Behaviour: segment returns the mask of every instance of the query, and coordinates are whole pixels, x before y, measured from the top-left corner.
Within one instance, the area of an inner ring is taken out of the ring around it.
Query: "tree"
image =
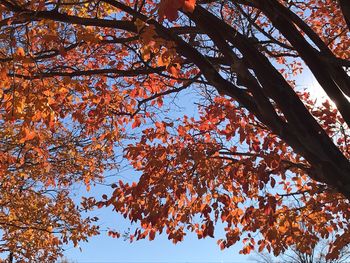
[[[181,241],[187,231],[193,231],[201,238],[214,236],[215,223],[220,220],[225,224],[226,237],[217,241],[221,248],[228,248],[242,237],[244,245],[241,253],[249,253],[255,246],[279,254],[292,245],[302,253],[310,253],[320,238],[326,238],[333,232],[337,233],[326,259],[336,258],[350,236],[349,222],[350,172],[349,126],[350,122],[349,36],[350,6],[347,0],[296,1],[260,0],[204,1],[184,0],[136,1],[103,0],[89,1],[66,0],[49,1],[1,0],[1,55],[1,179],[2,210],[0,227],[5,233],[0,251],[10,251],[19,259],[58,257],[62,244],[71,241],[76,243],[98,232],[91,219],[83,219],[80,209],[90,209],[93,205],[110,206],[139,226],[129,239],[153,238],[164,230],[173,242]],[[124,157],[142,174],[137,182],[129,183],[121,181],[113,185],[115,192],[97,203],[91,198],[85,199],[82,208],[77,208],[69,194],[75,184],[82,182],[87,186],[103,177],[103,171],[115,168],[116,145],[125,146]],[[198,103],[198,117],[175,117],[170,112],[172,105],[168,99],[184,90],[194,91],[201,98]],[[305,67],[309,69],[331,100],[318,106],[308,92],[296,88],[295,78]],[[120,236],[116,231],[109,235]]]
[[[277,260],[269,254],[263,253],[256,253],[258,257],[255,257],[255,262],[260,263],[286,262],[287,263],[325,263],[329,262],[336,263],[342,263],[348,262],[350,255],[348,247],[344,247],[340,252],[339,257],[335,260],[328,260],[325,258],[328,247],[327,242],[323,240],[312,250],[311,254],[302,253],[292,247],[284,254],[278,257]]]

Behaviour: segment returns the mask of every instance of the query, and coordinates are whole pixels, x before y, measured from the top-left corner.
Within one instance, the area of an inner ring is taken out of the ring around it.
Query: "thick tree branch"
[[[347,24],[349,31],[350,29],[350,2],[347,0],[338,0],[339,3],[345,20]]]
[[[282,130],[289,133],[284,133],[280,130],[274,130],[274,132],[291,145],[295,150],[300,152],[310,162],[316,167],[321,167],[320,173],[327,177],[326,181],[330,184],[336,185],[345,195],[350,196],[349,189],[345,189],[350,186],[350,179],[348,175],[350,168],[349,162],[329,138],[320,126],[311,115],[289,85],[275,68],[271,64],[268,59],[252,46],[249,42],[244,39],[244,36],[211,14],[205,9],[198,6],[192,16],[201,17],[207,21],[207,26],[215,24],[217,29],[220,28],[221,34],[242,52],[244,57],[251,65],[260,81],[266,90],[267,94],[276,101],[282,111],[290,124],[294,127],[292,130],[287,129]],[[334,172],[328,171],[331,163],[333,168],[338,171],[339,179],[334,179]],[[299,143],[292,140],[295,134],[298,137]],[[338,184],[337,180],[343,181]]]

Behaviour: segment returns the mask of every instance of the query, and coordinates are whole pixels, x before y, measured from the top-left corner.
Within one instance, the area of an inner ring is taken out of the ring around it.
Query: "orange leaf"
[[[16,52],[17,55],[21,57],[24,57],[25,56],[25,52],[23,48],[21,47],[19,47]]]
[[[192,13],[193,12],[195,8],[196,0],[185,0],[183,6],[183,10],[186,12],[188,12]]]
[[[20,143],[23,143],[27,141],[31,140],[35,138],[36,134],[35,132],[30,130],[27,128],[25,128],[24,131],[24,137],[20,139]]]

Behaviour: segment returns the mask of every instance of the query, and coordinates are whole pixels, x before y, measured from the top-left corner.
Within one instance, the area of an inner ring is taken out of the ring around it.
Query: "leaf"
[[[270,181],[271,187],[274,188],[276,183],[276,180],[273,178],[271,178]]]
[[[182,7],[183,3],[183,0],[161,0],[161,1],[158,8],[158,14],[160,18],[161,22],[164,18],[166,18],[170,21],[173,21],[177,19],[178,17],[178,10]]]
[[[189,12],[192,13],[194,11],[196,3],[196,0],[185,0],[183,5],[183,9],[185,12]]]
[[[18,47],[17,51],[16,52],[17,55],[21,57],[25,57],[25,52],[23,48],[22,47]]]
[[[156,233],[154,229],[151,229],[149,233],[149,239],[150,241],[154,240],[155,236],[155,232]]]
[[[35,138],[36,136],[36,135],[35,131],[31,130],[27,128],[25,128],[24,131],[24,136],[20,139],[20,143],[25,143],[23,142],[29,141]]]
[[[140,118],[136,118],[135,120],[134,118],[134,121],[132,125],[132,129],[134,129],[140,126],[141,125],[141,121]]]

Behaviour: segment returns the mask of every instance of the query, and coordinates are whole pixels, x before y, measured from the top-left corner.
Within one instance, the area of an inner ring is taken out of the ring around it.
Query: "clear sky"
[[[242,244],[240,243],[228,249],[221,251],[215,240],[220,239],[220,233],[215,233],[219,236],[213,239],[209,238],[202,240],[198,240],[195,234],[191,233],[186,237],[184,241],[175,245],[167,239],[166,235],[157,236],[153,241],[144,240],[133,242],[125,241],[121,238],[117,239],[109,237],[106,233],[102,233],[101,235],[90,239],[88,243],[81,244],[82,252],[75,248],[68,248],[65,254],[67,258],[73,262],[85,263],[90,262],[179,262],[183,263],[186,262],[190,263],[199,262],[252,262],[253,255],[248,256],[240,255],[238,252]],[[127,228],[129,223],[122,217],[106,210],[98,211],[103,223],[101,226],[118,226],[118,229]]]
[[[144,240],[131,243],[122,239],[114,239],[102,234],[102,235],[91,239],[88,243],[82,245],[82,253],[77,249],[68,249],[65,254],[68,259],[74,262],[162,262],[250,262],[251,256],[238,255],[238,246],[221,251],[216,244],[215,239],[197,240],[194,235],[188,237],[182,242],[175,245],[170,242],[165,236],[160,236],[153,241]]]

